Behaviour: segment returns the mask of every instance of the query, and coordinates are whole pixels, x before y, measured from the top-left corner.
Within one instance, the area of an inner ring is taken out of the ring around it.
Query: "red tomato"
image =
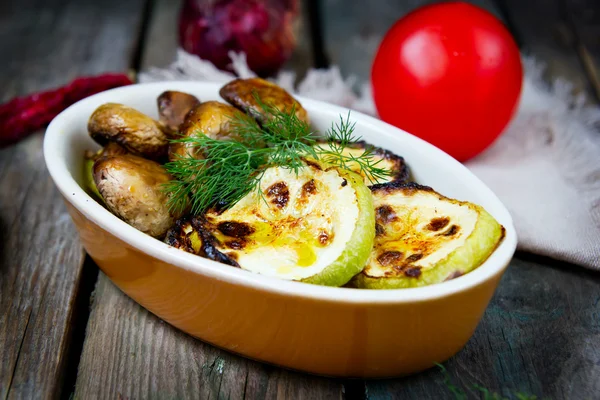
[[[397,21],[384,38],[377,52],[372,69],[372,80],[374,100],[380,117],[385,121],[395,125],[437,146],[459,160],[464,161],[478,154],[492,143],[504,129],[516,110],[522,84],[522,67],[518,47],[510,34],[503,24],[487,11],[464,2],[452,2],[431,5],[416,10]]]

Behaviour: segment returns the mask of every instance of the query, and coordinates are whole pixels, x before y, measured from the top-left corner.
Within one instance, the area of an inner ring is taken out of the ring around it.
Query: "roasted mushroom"
[[[236,79],[222,87],[219,93],[228,102],[247,113],[261,123],[265,120],[264,112],[256,97],[264,104],[275,107],[284,112],[289,112],[294,108],[296,116],[307,123],[311,122],[306,111],[299,102],[280,86],[260,78],[252,78],[250,79]]]
[[[170,137],[175,137],[179,131],[181,125],[184,121],[187,114],[195,107],[201,103],[195,96],[183,92],[175,91],[166,91],[157,97],[158,112],[159,110],[159,120],[163,127],[163,129]]]
[[[354,277],[351,283],[354,287],[376,289],[388,289],[424,286],[455,278],[469,272],[482,264],[500,243],[504,234],[504,228],[480,206],[467,202],[455,200],[442,196],[429,187],[419,185],[415,183],[402,184],[397,182],[371,186],[375,208],[376,226],[376,234],[374,246],[370,257],[363,271]]]
[[[359,164],[355,162],[349,162],[348,165],[349,168],[363,177],[365,184],[370,185],[395,181],[402,182],[409,182],[409,168],[404,159],[404,158],[382,148],[373,146],[363,141],[359,141],[343,149],[343,154],[346,156],[360,157],[366,150],[370,149],[373,157],[373,161],[377,163],[377,167],[387,170],[390,174],[389,176],[376,182],[372,182],[364,173],[361,169]],[[317,146],[326,150],[329,148],[327,142],[320,142]]]
[[[221,140],[228,140],[239,139],[236,135],[232,134],[230,130],[232,117],[236,114],[243,115],[238,110],[231,106],[217,101],[207,101],[193,108],[187,115],[180,129],[181,137],[192,137],[200,134],[204,134],[214,139]],[[202,157],[190,143],[180,143],[176,142],[169,145],[169,159],[172,161],[179,157]]]
[[[170,181],[171,177],[159,163],[130,154],[100,157],[93,165],[93,176],[95,184],[106,205],[110,211],[137,229],[154,237],[161,238],[182,214],[178,212],[171,212],[167,206],[168,197],[163,190],[162,185]]]
[[[130,152],[149,159],[158,160],[162,159],[166,156],[168,147],[168,138],[162,130],[158,122],[144,114],[130,107],[121,104],[107,103],[97,108],[91,116],[88,123],[88,130],[91,137],[102,146],[114,141]]]
[[[93,178],[93,166],[96,160],[102,157],[125,154],[128,152],[123,147],[113,142],[111,142],[96,152],[86,151],[85,156],[84,176],[85,186],[89,194],[96,197],[102,201],[102,197],[98,191]]]

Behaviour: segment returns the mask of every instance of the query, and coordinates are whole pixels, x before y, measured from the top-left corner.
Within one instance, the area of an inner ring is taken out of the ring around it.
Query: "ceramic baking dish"
[[[106,91],[78,102],[56,117],[47,129],[44,144],[44,155],[51,177],[62,194],[86,250],[99,267],[125,293],[147,309],[172,325],[208,343],[251,358],[289,368],[323,375],[353,377],[389,377],[417,372],[444,361],[459,351],[473,334],[516,248],[516,235],[510,215],[495,195],[464,166],[437,148],[403,131],[374,118],[353,111],[350,118],[356,122],[356,132],[369,142],[403,156],[410,167],[415,180],[449,197],[479,203],[507,229],[504,240],[484,264],[472,272],[453,280],[423,288],[388,290],[365,290],[325,287],[266,277],[186,253],[142,233],[114,216],[82,189],[84,150],[98,148],[87,133],[87,120],[96,107],[107,102],[123,103],[157,118],[156,97],[165,90],[179,90],[193,94],[202,100],[219,100],[217,84],[194,82],[165,82],[134,85]],[[316,128],[323,131],[349,110],[321,102],[300,98]]]

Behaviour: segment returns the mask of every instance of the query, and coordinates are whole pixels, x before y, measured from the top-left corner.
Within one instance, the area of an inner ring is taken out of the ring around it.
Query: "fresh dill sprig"
[[[350,123],[349,116],[331,127],[327,132],[327,145],[317,145],[318,136],[307,123],[297,117],[294,108],[287,112],[281,110],[274,106],[265,104],[256,98],[265,116],[260,125],[245,114],[237,113],[231,118],[230,125],[231,134],[239,140],[221,140],[213,139],[201,132],[186,138],[178,139],[172,142],[187,144],[193,153],[200,154],[198,158],[181,156],[165,165],[166,170],[173,176],[173,180],[166,184],[164,189],[169,195],[168,206],[173,210],[182,211],[191,203],[191,214],[200,214],[216,204],[232,205],[252,191],[260,188],[260,181],[266,169],[275,165],[292,170],[297,174],[305,164],[304,159],[308,157],[350,170],[352,166],[359,166],[361,171],[372,183],[390,174],[387,170],[377,167],[377,162],[373,158],[372,148],[368,148],[359,156],[343,153],[344,148],[351,146],[360,140],[353,136],[354,124]]]
[[[167,183],[165,189],[170,195],[168,202],[169,209],[183,211],[191,199],[191,213],[196,214],[201,213],[217,202],[223,202],[227,204],[234,204],[242,198],[256,186],[262,177],[261,168],[268,160],[269,148],[253,148],[244,143],[231,140],[224,141],[213,139],[203,134],[197,136],[181,139],[180,143],[189,143],[194,147],[202,149],[204,158],[180,157],[173,161],[165,164],[166,170],[175,178]]]
[[[360,172],[373,184],[383,180],[390,175],[390,171],[384,168],[379,167],[381,160],[374,160],[374,147],[366,144],[363,153],[357,156],[350,153],[346,154],[343,151],[359,142],[361,138],[354,135],[355,123],[350,123],[350,111],[345,119],[340,115],[340,121],[333,124],[326,133],[327,140],[326,147],[321,147],[318,151],[319,158],[324,161],[344,169],[348,169],[355,170],[357,166]]]

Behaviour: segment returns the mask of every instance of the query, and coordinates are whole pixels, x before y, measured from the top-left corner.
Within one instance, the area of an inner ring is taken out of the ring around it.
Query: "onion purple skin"
[[[298,11],[298,0],[186,0],[181,11],[179,23],[179,39],[181,47],[188,52],[196,55],[205,60],[211,61],[217,68],[231,72],[229,51],[246,53],[249,67],[260,77],[274,76],[291,56],[296,44],[293,28],[293,23]]]

